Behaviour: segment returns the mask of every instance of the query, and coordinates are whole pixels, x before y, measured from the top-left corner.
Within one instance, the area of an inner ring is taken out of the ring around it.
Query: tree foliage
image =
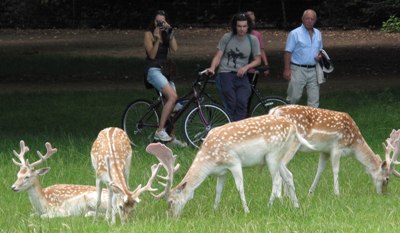
[[[309,7],[317,10],[319,27],[379,27],[392,15],[396,16],[400,10],[400,0],[338,0],[334,1],[322,0],[273,0],[269,1],[261,0],[236,0],[232,1],[224,0],[131,0],[1,0],[0,5],[0,27],[5,28],[123,28],[142,28],[147,26],[153,13],[158,9],[163,9],[167,11],[171,20],[175,26],[183,27],[188,26],[213,27],[228,23],[233,14],[241,11],[252,10],[256,13],[259,26],[279,28],[286,27],[292,27],[299,24],[302,12]]]

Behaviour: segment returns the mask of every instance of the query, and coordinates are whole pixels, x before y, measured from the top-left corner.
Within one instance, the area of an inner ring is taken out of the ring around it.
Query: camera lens
[[[161,27],[159,28],[163,27],[164,23],[165,22],[159,21],[156,22],[157,27]]]

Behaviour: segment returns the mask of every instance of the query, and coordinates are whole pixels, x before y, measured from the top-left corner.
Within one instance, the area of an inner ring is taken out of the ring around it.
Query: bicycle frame
[[[267,114],[271,106],[273,106],[273,102],[269,101],[272,99],[278,100],[279,101],[283,103],[283,102],[287,104],[288,102],[282,98],[281,97],[273,96],[263,96],[256,87],[259,76],[260,73],[265,71],[269,69],[269,67],[267,66],[260,66],[256,68],[255,69],[255,73],[249,78],[250,86],[252,91],[250,96],[249,99],[247,108],[248,116],[249,117],[253,116],[252,115],[252,111],[254,111],[252,104],[254,98],[256,98],[256,104],[254,107],[261,106],[264,111]],[[257,103],[262,103],[260,104],[262,105],[258,104]]]
[[[174,125],[183,114],[189,107],[192,103],[196,104],[196,105],[199,109],[200,118],[202,122],[206,128],[210,128],[210,122],[208,122],[202,110],[201,109],[201,96],[204,94],[213,101],[213,100],[210,95],[208,95],[205,91],[207,84],[211,82],[207,79],[211,78],[208,75],[199,73],[197,79],[193,82],[192,83],[191,90],[180,98],[182,100],[187,100],[187,101],[180,110],[170,115],[169,120],[172,125]],[[163,95],[159,92],[158,92],[161,100],[159,101],[163,106],[162,96]],[[159,105],[156,106],[159,107]]]

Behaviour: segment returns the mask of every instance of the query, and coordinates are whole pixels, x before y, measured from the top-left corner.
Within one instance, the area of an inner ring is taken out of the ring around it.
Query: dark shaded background
[[[202,27],[217,27],[227,23],[233,14],[241,11],[254,10],[258,18],[258,25],[262,28],[290,28],[297,24],[303,11],[308,8],[312,8],[316,10],[319,16],[318,27],[353,28],[365,27],[374,28],[380,28],[383,21],[387,20],[391,15],[398,15],[400,11],[400,0],[338,0],[334,1],[322,0],[238,0],[231,1],[222,0],[96,0],[0,0],[0,28],[99,28],[140,29],[146,27],[150,18],[157,9],[163,9],[167,11],[172,22],[175,27],[187,27],[191,26]]]

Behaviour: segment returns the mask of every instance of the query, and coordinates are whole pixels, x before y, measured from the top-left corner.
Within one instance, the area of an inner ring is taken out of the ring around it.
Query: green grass
[[[19,150],[19,140],[24,139],[31,150],[26,156],[32,161],[37,159],[36,150],[45,151],[44,143],[49,140],[59,151],[42,166],[51,166],[51,171],[41,179],[43,187],[58,183],[95,184],[94,173],[90,163],[90,148],[98,132],[103,128],[120,125],[120,119],[125,106],[132,99],[153,92],[131,91],[61,92],[44,92],[25,94],[20,93],[0,95],[0,159],[0,169],[2,177],[0,184],[2,191],[0,199],[0,232],[379,232],[398,232],[398,214],[400,199],[400,180],[393,177],[386,195],[377,195],[371,179],[360,164],[352,157],[341,158],[340,175],[340,197],[334,196],[332,172],[329,165],[324,173],[313,197],[307,195],[317,168],[318,154],[298,154],[288,166],[294,176],[296,191],[300,204],[300,209],[294,209],[287,198],[275,201],[273,207],[268,208],[267,204],[271,190],[271,179],[266,168],[254,168],[244,170],[245,180],[245,191],[251,214],[244,214],[232,177],[229,176],[223,192],[219,209],[214,211],[213,206],[215,191],[215,177],[210,177],[197,189],[193,200],[189,201],[180,219],[170,219],[166,217],[167,204],[163,201],[154,201],[148,193],[143,194],[142,200],[128,224],[111,226],[102,218],[94,225],[91,218],[77,217],[50,219],[42,219],[32,214],[33,210],[26,193],[13,193],[10,188],[15,180],[18,169],[11,161],[13,157],[12,150]],[[364,137],[374,151],[382,155],[384,151],[381,145],[393,128],[399,128],[400,103],[398,90],[386,90],[382,92],[331,93],[321,97],[321,107],[349,112],[357,123]],[[140,145],[134,149],[130,179],[130,185],[133,189],[140,183],[144,183],[150,174],[150,165],[157,161],[143,150],[146,145]],[[183,177],[196,153],[194,149],[174,149],[182,166],[176,175],[175,183]]]

